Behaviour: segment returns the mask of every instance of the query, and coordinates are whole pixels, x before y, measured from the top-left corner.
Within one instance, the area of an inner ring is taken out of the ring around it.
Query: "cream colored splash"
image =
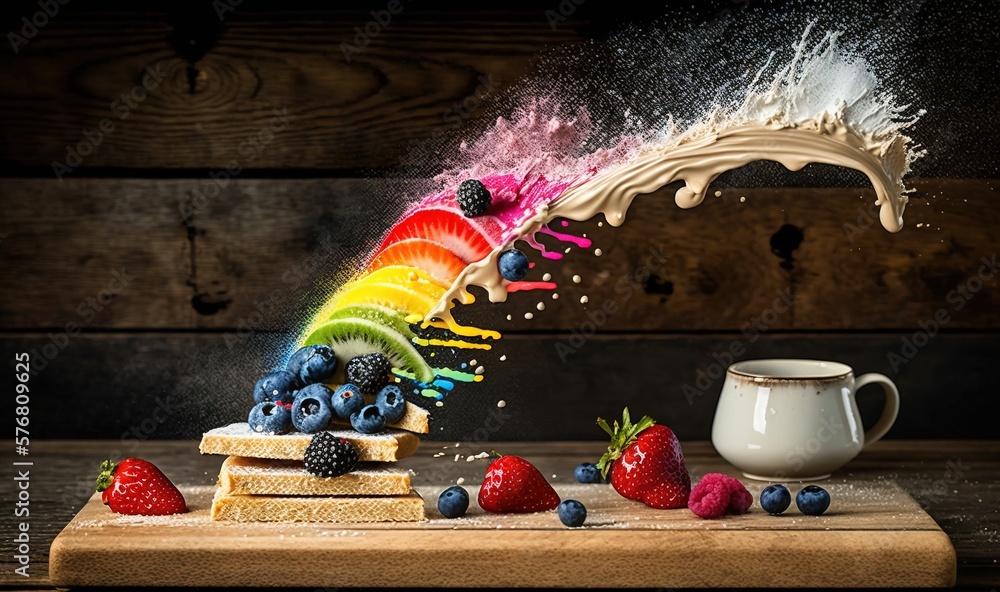
[[[770,63],[763,67],[753,82],[744,102],[730,113],[718,109],[680,135],[669,134],[647,145],[629,162],[607,170],[577,186],[571,187],[552,203],[542,206],[521,224],[514,239],[498,247],[487,258],[467,266],[438,303],[425,317],[424,324],[445,327],[470,335],[469,328],[458,327],[451,315],[452,306],[475,301],[466,288],[474,285],[485,289],[493,303],[506,300],[508,283],[499,273],[496,258],[519,238],[529,237],[557,217],[582,222],[602,213],[612,227],[621,225],[634,198],[678,181],[685,184],[675,192],[675,202],[682,208],[692,208],[702,202],[710,185],[721,173],[760,160],[777,161],[793,172],[813,162],[855,169],[867,176],[875,190],[882,225],[891,233],[901,230],[907,198],[903,179],[913,160],[921,155],[903,133],[922,113],[905,120],[902,107],[895,106],[893,95],[877,95],[878,81],[862,58],[837,50],[837,33],[827,33],[817,44],[807,46],[810,30],[806,30],[789,63],[775,72],[769,84],[759,84]],[[497,337],[493,331],[481,337]]]

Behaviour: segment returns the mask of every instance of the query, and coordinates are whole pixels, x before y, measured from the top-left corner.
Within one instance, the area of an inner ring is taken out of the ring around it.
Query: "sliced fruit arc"
[[[415,267],[403,266],[388,266],[374,271],[367,275],[360,278],[345,286],[345,292],[357,286],[369,284],[394,284],[434,298],[440,298],[447,289],[448,285],[440,282],[423,270]]]
[[[408,339],[412,339],[416,335],[413,331],[410,324],[406,321],[403,313],[383,306],[370,304],[357,304],[341,308],[332,313],[326,320],[329,321],[347,319],[359,319],[374,322],[389,328],[399,333]]]
[[[451,251],[439,243],[420,238],[413,238],[404,240],[391,244],[383,251],[376,255],[366,270],[372,271],[386,267],[400,265],[414,267],[423,270],[442,283],[449,285],[455,280],[466,267],[466,263]]]
[[[493,247],[483,231],[459,213],[449,209],[439,208],[417,210],[404,218],[394,226],[376,251],[378,255],[391,245],[407,239],[419,238],[436,242],[455,254],[464,262],[468,264],[483,259],[492,251]]]
[[[416,314],[424,316],[436,305],[438,298],[433,298],[425,294],[394,284],[365,283],[356,285],[338,297],[332,304],[329,314],[334,314],[336,309],[356,304],[370,304],[382,306],[408,314]]]
[[[350,359],[356,356],[381,351],[390,361],[394,367],[411,372],[422,382],[428,382],[434,380],[434,372],[407,338],[392,329],[375,322],[356,318],[352,319],[347,318],[328,321],[308,335],[302,345],[324,344],[331,347],[340,361],[339,367],[343,368]]]

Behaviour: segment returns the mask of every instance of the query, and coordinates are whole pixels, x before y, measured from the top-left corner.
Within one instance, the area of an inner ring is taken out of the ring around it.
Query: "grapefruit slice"
[[[466,267],[465,262],[441,244],[421,238],[412,238],[403,240],[392,244],[376,255],[368,266],[366,271],[372,271],[390,266],[408,266],[418,268],[426,272],[434,278],[445,284],[450,285]]]
[[[394,367],[411,372],[420,382],[431,382],[434,378],[434,372],[408,339],[394,330],[376,322],[355,318],[344,318],[329,321],[311,332],[306,338],[302,345],[324,344],[330,346],[340,361],[339,368],[343,368],[351,358],[360,355],[377,352],[383,353]]]
[[[466,264],[478,261],[484,258],[492,251],[493,247],[483,231],[460,213],[453,210],[442,208],[430,208],[414,211],[394,225],[375,253],[379,254],[393,244],[409,239],[419,238],[438,243],[456,255]]]

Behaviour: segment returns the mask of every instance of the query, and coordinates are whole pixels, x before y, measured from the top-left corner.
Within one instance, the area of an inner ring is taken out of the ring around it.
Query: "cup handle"
[[[891,379],[884,375],[877,373],[867,373],[857,378],[855,382],[855,393],[867,384],[876,383],[882,386],[885,394],[886,400],[881,416],[874,426],[865,432],[864,449],[881,439],[892,427],[898,415],[900,401],[898,389]]]

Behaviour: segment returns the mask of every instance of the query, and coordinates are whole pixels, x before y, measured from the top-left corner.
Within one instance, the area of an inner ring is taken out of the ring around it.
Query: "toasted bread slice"
[[[415,522],[425,520],[423,499],[414,491],[402,496],[353,496],[349,497],[303,496],[228,495],[218,489],[213,501],[211,515],[214,521],[251,522],[332,522],[351,523],[374,522]]]
[[[203,454],[219,454],[252,458],[302,460],[305,451],[312,439],[312,435],[296,432],[281,435],[261,434],[253,431],[245,421],[211,430],[203,434],[199,450]],[[357,450],[361,462],[393,462],[412,455],[419,445],[419,438],[408,432],[391,429],[375,434],[367,435],[351,430],[334,430],[330,432],[335,436],[349,440]]]
[[[429,433],[429,412],[426,410],[414,404],[407,402],[404,414],[399,420],[387,424],[388,427],[412,432],[422,434]],[[350,422],[334,417],[334,423],[338,425],[350,425]],[[374,403],[375,397],[370,395],[365,396],[366,403]]]
[[[309,473],[301,461],[261,459],[230,456],[223,463],[219,477],[219,485],[222,493],[228,495],[360,495],[364,496],[405,495],[410,492],[410,475],[408,471],[384,465],[362,465],[352,472],[338,477],[328,478],[318,477]]]

